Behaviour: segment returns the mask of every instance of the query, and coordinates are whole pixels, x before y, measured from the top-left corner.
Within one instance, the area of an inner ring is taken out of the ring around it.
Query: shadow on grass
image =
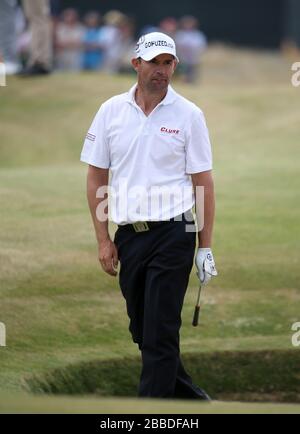
[[[195,353],[188,354],[181,356],[187,370],[192,377],[194,382],[205,389],[213,399],[222,400],[290,402],[300,402],[300,351],[276,351],[242,352],[220,352],[211,354]],[[62,369],[53,370],[41,375],[25,379],[26,388],[35,393],[60,394],[97,394],[103,396],[117,396],[130,397],[137,396],[137,390],[141,366],[138,358],[125,358],[120,360],[94,361],[70,365]]]

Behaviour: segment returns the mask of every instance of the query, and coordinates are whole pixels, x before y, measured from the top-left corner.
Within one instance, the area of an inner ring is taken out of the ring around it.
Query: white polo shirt
[[[211,170],[212,166],[211,144],[203,113],[196,105],[178,94],[169,86],[167,95],[147,117],[135,101],[136,83],[128,92],[111,98],[102,104],[94,119],[86,137],[81,155],[81,161],[96,167],[110,169],[109,218],[117,224],[125,224],[140,221],[151,221],[167,220],[192,208],[194,204],[193,188],[190,174]]]

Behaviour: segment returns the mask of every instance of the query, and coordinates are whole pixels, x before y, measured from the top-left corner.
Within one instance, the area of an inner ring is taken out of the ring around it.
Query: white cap
[[[137,43],[135,50],[135,58],[141,57],[143,60],[148,61],[161,54],[170,54],[174,56],[179,63],[179,60],[176,54],[176,48],[174,40],[166,34],[159,32],[154,32],[146,34],[140,37]]]

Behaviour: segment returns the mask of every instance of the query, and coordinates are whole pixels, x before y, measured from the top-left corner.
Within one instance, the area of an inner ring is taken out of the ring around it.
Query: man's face
[[[177,63],[176,59],[172,55],[168,54],[161,54],[148,61],[141,59],[133,59],[132,64],[138,75],[138,82],[149,91],[154,92],[160,92],[167,89],[168,85],[176,67]]]

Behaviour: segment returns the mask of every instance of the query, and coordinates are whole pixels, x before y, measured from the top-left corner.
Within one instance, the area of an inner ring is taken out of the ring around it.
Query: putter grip
[[[193,326],[197,326],[198,324],[200,310],[200,306],[195,306],[195,308],[193,320],[192,324]]]

